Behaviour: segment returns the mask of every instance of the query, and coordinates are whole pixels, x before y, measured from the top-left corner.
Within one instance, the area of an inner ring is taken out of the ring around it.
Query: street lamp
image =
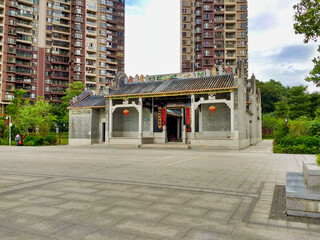
[[[9,147],[11,144],[11,127],[12,125],[11,120],[11,116],[7,116],[6,119],[9,119]]]
[[[287,127],[288,120],[287,116],[285,116],[285,120],[286,128],[286,136],[288,131],[288,125]]]

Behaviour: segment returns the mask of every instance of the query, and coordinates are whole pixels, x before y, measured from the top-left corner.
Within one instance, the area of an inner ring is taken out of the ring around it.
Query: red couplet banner
[[[162,117],[163,125],[166,125],[166,110],[164,107],[162,110]]]
[[[186,124],[189,125],[190,123],[190,107],[187,107],[186,110]]]

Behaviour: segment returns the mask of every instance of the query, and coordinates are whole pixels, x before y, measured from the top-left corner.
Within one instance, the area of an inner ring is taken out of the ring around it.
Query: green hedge
[[[304,136],[296,138],[290,137],[291,136],[287,136],[282,138],[277,143],[275,140],[273,150],[274,153],[281,153],[302,154],[316,154],[320,153],[320,139],[319,137],[311,136],[313,137],[308,136]]]
[[[37,137],[32,135],[29,135],[24,139],[23,144],[25,146],[38,146],[49,145],[53,145],[57,144],[57,138],[54,136],[50,136],[50,135],[46,137]]]

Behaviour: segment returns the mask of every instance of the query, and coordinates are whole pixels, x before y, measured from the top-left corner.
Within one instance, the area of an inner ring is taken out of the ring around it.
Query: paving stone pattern
[[[320,229],[316,222],[302,220],[297,222],[282,218],[279,214],[279,210],[282,206],[281,197],[282,192],[277,185],[285,184],[285,171],[301,171],[301,161],[304,155],[283,155],[271,154],[271,143],[267,141],[259,145],[242,151],[227,152],[183,150],[120,150],[108,149],[100,145],[85,147],[45,147],[41,148],[23,147],[0,147],[0,239],[31,240],[43,239],[50,240],[65,239],[114,240],[181,239],[186,240],[227,239],[320,239]],[[279,195],[274,198],[274,192]]]
[[[300,217],[288,216],[286,213],[286,205],[285,186],[283,185],[276,185],[275,188],[274,193],[271,210],[270,213],[270,219],[279,220],[291,221],[296,222],[307,223],[320,225],[320,219],[304,217]]]

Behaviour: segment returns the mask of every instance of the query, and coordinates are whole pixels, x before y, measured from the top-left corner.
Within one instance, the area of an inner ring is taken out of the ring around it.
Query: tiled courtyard
[[[271,141],[265,141],[257,146],[240,151],[155,150],[145,149],[108,149],[101,145],[82,147],[0,147],[0,239],[32,240],[45,239],[91,239],[123,240],[130,239],[194,239],[198,240],[229,239],[320,239],[320,226],[318,221],[300,221],[294,218],[276,219],[270,216],[275,186],[285,184],[286,171],[301,172],[301,160],[309,156],[297,155],[285,155],[271,154]]]

